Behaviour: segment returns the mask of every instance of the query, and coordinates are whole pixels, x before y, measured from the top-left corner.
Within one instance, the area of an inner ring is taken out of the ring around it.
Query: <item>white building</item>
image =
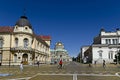
[[[87,56],[85,57],[84,55],[85,51],[91,46],[84,46],[81,48],[81,52],[80,57],[81,55],[80,59],[81,57],[80,61],[82,58],[82,62],[85,63],[87,62]]]
[[[120,42],[120,31],[119,29],[115,29],[117,30],[113,32],[107,32],[103,29],[101,29],[100,34],[96,37],[95,37],[92,45],[88,47],[90,48],[86,49],[86,46],[82,47],[81,50],[83,51],[81,51],[83,62],[85,58],[86,60],[87,58],[87,62],[95,63],[94,62],[96,61],[98,63],[102,63],[104,59],[106,62],[107,63],[113,63],[115,58],[115,56],[120,49],[120,44],[119,46]],[[83,50],[87,49],[86,50],[86,51]]]

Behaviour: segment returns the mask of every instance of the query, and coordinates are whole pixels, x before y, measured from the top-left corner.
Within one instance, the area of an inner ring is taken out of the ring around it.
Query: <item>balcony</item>
[[[12,48],[11,49],[12,52],[25,51],[33,51],[35,50],[30,47],[14,47]]]

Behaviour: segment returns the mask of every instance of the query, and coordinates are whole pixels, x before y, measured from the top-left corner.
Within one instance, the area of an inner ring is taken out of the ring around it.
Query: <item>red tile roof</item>
[[[7,26],[0,26],[0,33],[7,33],[5,32],[9,33],[12,33],[13,31],[13,27]],[[38,35],[37,37],[45,41],[46,40],[51,40],[51,37],[49,36],[42,35]]]
[[[2,26],[2,28],[0,25],[0,33],[4,32],[2,33],[7,32],[8,32],[12,33],[13,31],[13,27],[6,26]]]
[[[39,34],[39,38],[41,38],[43,40],[51,40],[51,37],[50,36],[40,35]]]

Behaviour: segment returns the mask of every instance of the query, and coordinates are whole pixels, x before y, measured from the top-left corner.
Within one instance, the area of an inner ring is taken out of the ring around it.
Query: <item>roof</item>
[[[58,42],[57,41],[56,46],[64,46],[62,42]]]
[[[21,16],[19,20],[17,21],[15,25],[17,25],[21,27],[28,26],[32,29],[32,27],[26,16]]]
[[[51,40],[51,37],[50,36],[40,35],[39,34],[39,38],[41,38],[43,40],[48,41],[46,40]]]
[[[6,33],[7,32],[12,33],[13,31],[13,27],[7,26],[3,26],[1,27],[0,25],[0,32],[2,32]]]

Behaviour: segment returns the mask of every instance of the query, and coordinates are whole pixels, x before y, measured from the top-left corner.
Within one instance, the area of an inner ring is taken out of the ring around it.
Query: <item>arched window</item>
[[[24,40],[24,46],[25,48],[28,47],[28,39],[26,37]]]
[[[14,54],[14,62],[17,62],[17,54]]]
[[[15,47],[18,47],[18,38],[15,38]]]
[[[0,38],[0,48],[4,47],[3,46],[3,40],[4,39]]]

